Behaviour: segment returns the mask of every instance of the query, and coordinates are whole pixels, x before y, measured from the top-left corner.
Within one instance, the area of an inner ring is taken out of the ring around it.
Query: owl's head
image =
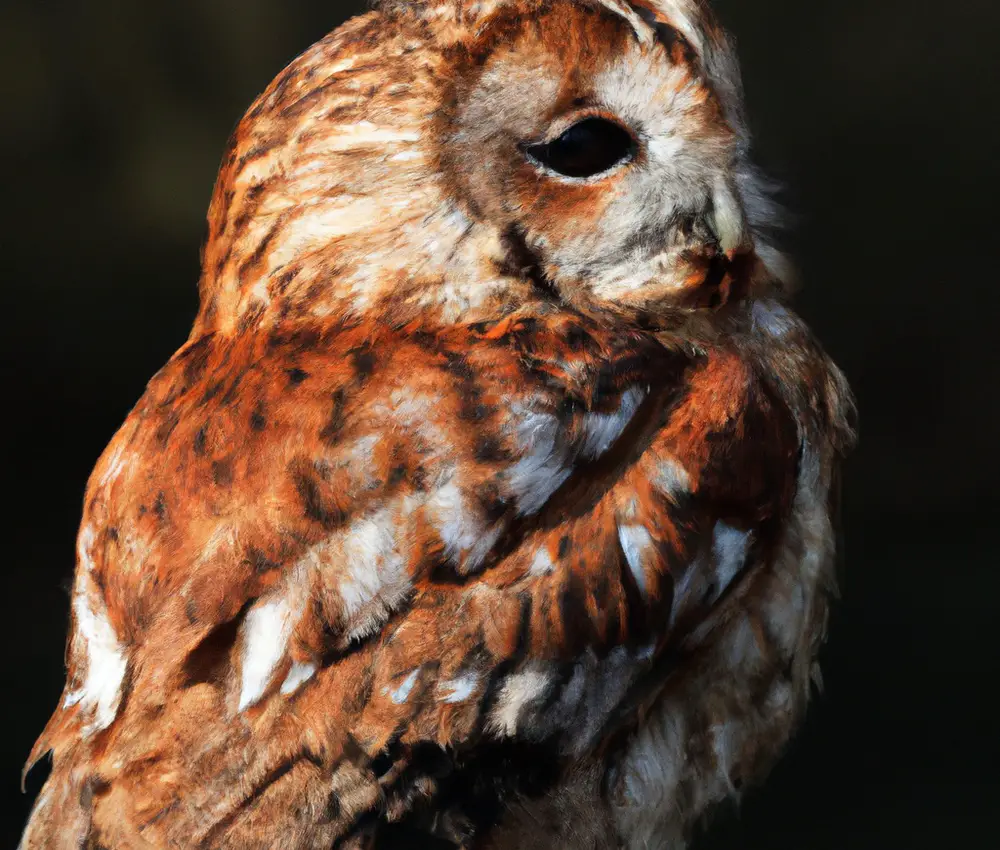
[[[477,320],[539,297],[557,299],[592,311],[716,308],[734,291],[780,286],[785,264],[764,238],[775,212],[749,159],[738,68],[729,42],[702,0],[465,0],[395,1],[343,26],[291,64],[256,102],[237,130],[213,198],[203,280],[202,325],[233,327],[270,316],[379,315],[395,322]]]

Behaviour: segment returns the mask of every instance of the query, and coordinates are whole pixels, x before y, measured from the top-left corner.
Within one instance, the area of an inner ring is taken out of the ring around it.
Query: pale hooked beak
[[[752,249],[752,241],[741,201],[735,188],[727,179],[721,177],[717,179],[712,192],[712,209],[707,218],[709,225],[715,233],[721,250],[731,257],[737,253]]]

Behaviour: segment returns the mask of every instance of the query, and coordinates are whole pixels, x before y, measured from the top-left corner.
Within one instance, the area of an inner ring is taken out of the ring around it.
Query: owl
[[[197,317],[189,339],[154,378],[91,473],[78,537],[65,690],[28,763],[50,754],[53,764],[21,841],[28,848],[683,848],[702,813],[762,777],[804,714],[833,587],[834,512],[841,461],[853,443],[851,391],[802,321],[786,305],[790,268],[768,239],[777,214],[750,159],[738,71],[731,47],[703,0],[390,0],[334,31],[283,70],[240,122],[227,149],[210,207]]]

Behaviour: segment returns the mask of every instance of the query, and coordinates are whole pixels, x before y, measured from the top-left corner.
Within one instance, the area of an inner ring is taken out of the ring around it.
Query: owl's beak
[[[717,238],[719,246],[725,254],[731,258],[752,249],[752,241],[743,207],[735,188],[728,179],[719,177],[716,182],[711,195],[712,208],[707,218],[707,223]]]
[[[730,301],[743,298],[749,289],[755,261],[753,240],[742,203],[734,185],[726,177],[718,177],[710,193],[710,206],[702,219],[714,239],[714,244],[708,243],[684,253],[685,274],[680,289],[684,294],[681,300],[684,305],[697,309],[719,309]]]
[[[743,297],[747,288],[749,275],[753,260],[753,242],[741,200],[735,188],[728,179],[719,177],[713,187],[711,194],[711,207],[704,219],[716,240],[716,246],[698,252],[692,258],[686,285],[689,307],[719,309],[731,300]]]

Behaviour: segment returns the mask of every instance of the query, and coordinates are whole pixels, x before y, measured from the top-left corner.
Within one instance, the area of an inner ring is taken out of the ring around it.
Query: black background
[[[861,405],[861,444],[850,464],[845,493],[846,579],[825,657],[826,688],[802,733],[765,788],[747,795],[739,818],[723,817],[702,845],[714,848],[894,848],[995,846],[1000,744],[995,696],[1000,660],[994,627],[1000,579],[995,491],[998,418],[996,220],[1000,166],[996,87],[1000,5],[992,0],[717,0],[719,12],[739,42],[760,160],[789,185],[799,218],[793,240],[806,282],[797,304],[847,373]],[[17,791],[20,766],[58,698],[74,543],[85,479],[97,457],[154,372],[184,340],[193,317],[204,214],[226,137],[251,100],[291,58],[360,7],[317,0],[184,0],[171,2],[0,2],[0,152],[2,196],[3,400],[5,490],[2,622],[4,731],[0,769],[5,845],[14,846],[30,800]],[[44,769],[35,769],[28,794],[38,789]]]

